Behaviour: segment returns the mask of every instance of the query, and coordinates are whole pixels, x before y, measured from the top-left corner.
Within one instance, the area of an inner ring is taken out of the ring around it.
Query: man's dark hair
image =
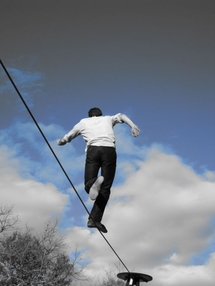
[[[97,116],[95,117],[102,116],[102,112],[99,108],[93,107],[95,108],[91,108],[88,112],[88,116],[90,117]]]

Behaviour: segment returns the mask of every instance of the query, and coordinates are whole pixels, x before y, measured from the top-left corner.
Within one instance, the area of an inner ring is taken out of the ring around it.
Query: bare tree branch
[[[78,263],[80,254],[76,249],[75,258],[72,262],[66,251],[66,247],[63,240],[63,237],[59,234],[56,221],[54,224],[48,222],[45,226],[44,232],[40,235],[34,235],[32,229],[28,228],[23,232],[19,230],[15,231],[11,234],[3,236],[0,241],[0,286],[9,286],[13,285],[26,286],[36,286],[40,285],[51,286],[67,286],[72,285],[74,280],[81,278],[81,280],[87,280],[82,273],[84,267],[79,267]]]
[[[18,220],[18,216],[16,216],[16,217],[12,215],[13,209],[14,206],[9,206],[11,207],[5,206],[0,206],[0,233],[2,233],[2,232],[14,229],[14,226],[17,224]]]

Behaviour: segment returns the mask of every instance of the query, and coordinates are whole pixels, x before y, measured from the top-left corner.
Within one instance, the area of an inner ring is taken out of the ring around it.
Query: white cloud
[[[6,146],[0,146],[0,187],[1,205],[14,205],[14,215],[18,215],[20,222],[22,226],[27,224],[31,227],[35,228],[35,230],[39,230],[48,219],[56,218],[56,217],[61,215],[66,205],[68,198],[67,196],[60,193],[52,183],[45,184],[38,182],[32,179],[27,179],[22,177],[19,173],[20,162],[16,159],[12,158],[10,152]]]
[[[112,189],[112,194],[102,222],[109,228],[106,237],[130,271],[145,273],[155,277],[151,285],[165,285],[178,286],[182,284],[192,286],[205,285],[210,286],[215,277],[211,269],[214,264],[214,253],[211,254],[211,259],[206,265],[190,265],[193,256],[209,248],[209,244],[215,235],[211,220],[215,213],[214,209],[215,193],[215,183],[197,174],[188,166],[183,164],[177,156],[164,153],[153,146],[148,152],[145,161],[139,162],[139,170],[133,171],[123,184]],[[97,231],[90,233],[87,229],[75,228],[68,231],[69,241],[79,241],[81,248],[86,249],[82,256],[91,262],[87,268],[89,273],[96,273],[117,262],[117,258]]]
[[[159,285],[174,286],[188,285],[191,286],[198,286],[202,285],[209,286],[214,286],[215,276],[214,270],[215,266],[215,253],[213,253],[210,258],[207,264],[203,265],[195,266],[177,266],[169,264],[159,267],[155,268],[153,272],[154,272],[154,280],[149,284],[153,286]]]
[[[11,152],[22,162],[19,167],[19,172],[26,176],[30,176],[39,181],[48,182],[52,182],[56,185],[62,187],[62,182],[68,183],[60,167],[39,131],[33,122],[17,122],[8,128],[0,131],[0,142],[7,145]],[[62,164],[67,173],[72,173],[75,180],[83,173],[84,159],[85,155],[81,156],[76,156],[74,147],[70,143],[65,146],[57,146],[58,134],[63,134],[62,128],[57,125],[50,125],[46,126],[40,123],[39,125],[42,131],[51,146],[52,149]]]

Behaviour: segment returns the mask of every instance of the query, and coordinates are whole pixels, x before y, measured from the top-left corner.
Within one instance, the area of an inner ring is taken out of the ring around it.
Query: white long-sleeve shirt
[[[113,116],[101,116],[95,117],[97,116],[82,119],[80,122],[75,125],[71,131],[66,134],[66,135],[62,138],[68,142],[80,135],[82,135],[87,144],[86,148],[91,145],[94,146],[102,146],[115,147],[115,137],[114,133],[113,128],[117,123],[123,123],[120,116],[121,114],[119,113]]]

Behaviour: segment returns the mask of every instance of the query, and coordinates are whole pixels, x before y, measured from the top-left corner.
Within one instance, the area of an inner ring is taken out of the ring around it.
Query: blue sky
[[[105,114],[125,113],[141,128],[141,135],[136,138],[131,137],[129,127],[125,125],[115,126],[118,158],[117,172],[110,201],[103,220],[108,229],[107,238],[111,241],[130,270],[145,272],[154,276],[151,286],[166,285],[177,286],[182,284],[211,286],[215,279],[213,271],[215,260],[214,246],[215,150],[215,112],[215,76],[214,1],[193,0],[111,1],[66,1],[33,1],[2,1],[0,5],[0,31],[3,38],[0,48],[1,58],[79,193],[90,210],[92,204],[83,189],[84,150],[85,144],[81,137],[62,147],[56,146],[56,140],[70,130],[81,118],[86,117],[89,108],[99,106]],[[16,212],[22,221],[33,225],[36,230],[42,229],[45,220],[59,216],[61,229],[64,233],[72,252],[78,244],[85,260],[90,262],[86,270],[90,276],[103,275],[103,270],[116,263],[116,259],[99,234],[86,228],[87,214],[71,188],[1,67],[0,72],[0,127],[1,203],[14,204]]]

